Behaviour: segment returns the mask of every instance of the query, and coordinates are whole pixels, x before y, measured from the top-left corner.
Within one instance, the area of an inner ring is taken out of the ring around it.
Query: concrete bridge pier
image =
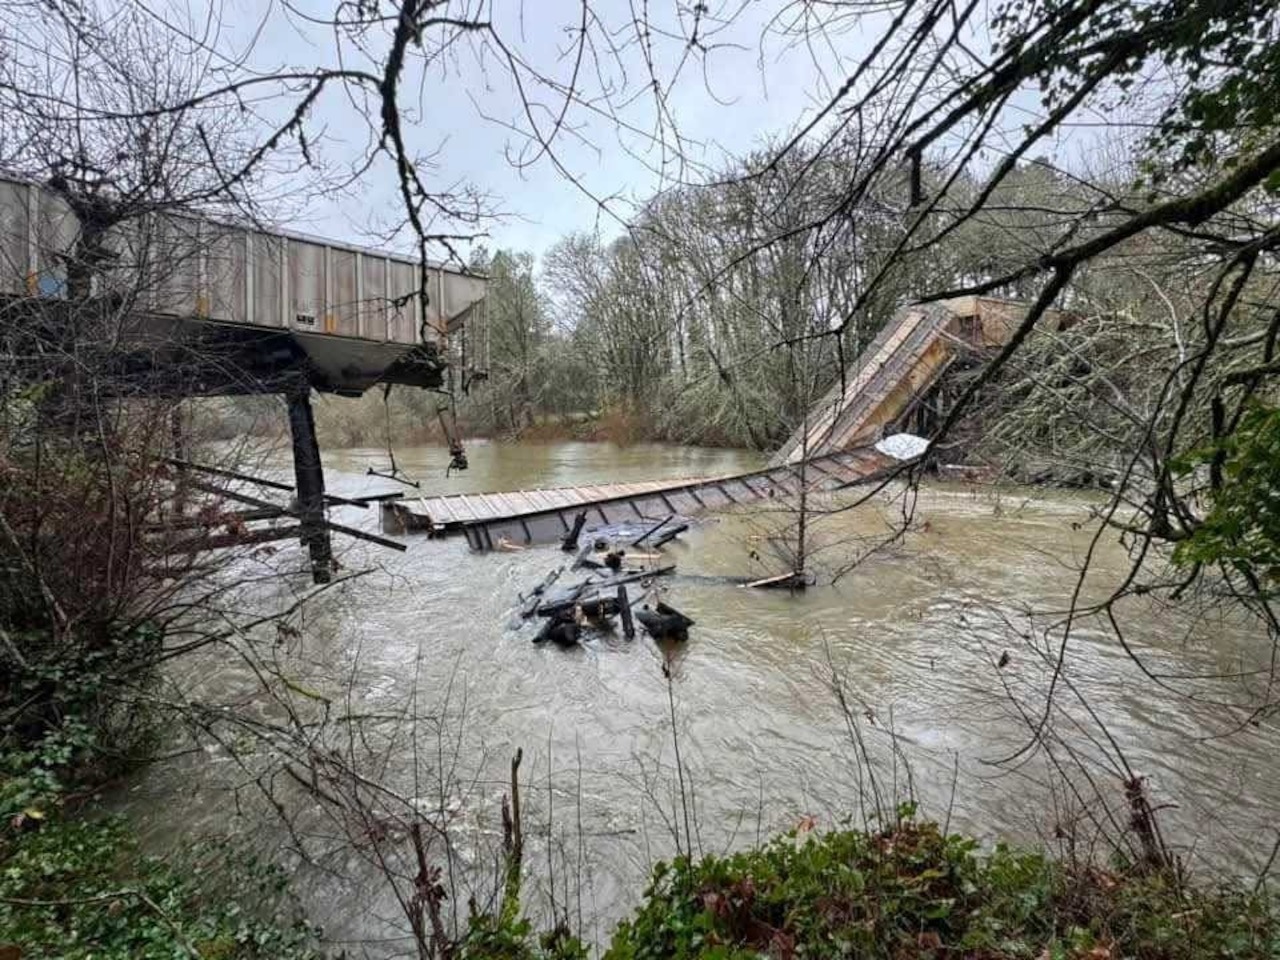
[[[308,387],[303,386],[286,394],[292,442],[298,512],[302,526],[301,541],[309,549],[314,583],[329,583],[333,573],[331,536],[325,521],[325,490],[323,470]]]

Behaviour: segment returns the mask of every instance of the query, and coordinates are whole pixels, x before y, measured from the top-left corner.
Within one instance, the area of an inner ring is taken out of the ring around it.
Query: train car
[[[355,394],[378,382],[403,382],[435,387],[451,341],[466,337],[480,345],[485,289],[485,277],[436,262],[423,267],[412,257],[303,235],[182,215],[152,213],[128,220],[110,231],[102,244],[110,252],[103,265],[93,271],[89,295],[101,301],[125,302],[156,342],[214,335],[222,343],[294,350],[317,388]],[[68,269],[82,240],[82,225],[62,195],[32,182],[0,177],[0,295],[8,304],[17,300],[66,301],[75,282]],[[427,290],[425,310],[419,290]]]

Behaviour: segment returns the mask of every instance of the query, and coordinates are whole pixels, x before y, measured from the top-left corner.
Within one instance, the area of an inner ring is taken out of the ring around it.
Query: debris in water
[[[690,626],[694,625],[695,621],[669,605],[659,601],[655,610],[651,610],[646,603],[640,611],[635,612],[635,616],[655,640],[671,639],[676,640],[685,640]]]
[[[561,549],[565,552],[571,552],[578,548],[578,541],[587,519],[587,515],[585,511],[581,511],[575,517],[572,528],[566,533],[561,542]]]
[[[806,573],[792,572],[787,572],[781,574],[752,581],[742,585],[749,588],[803,590],[814,583]]]
[[[657,548],[661,547],[689,529],[689,524],[685,523],[672,528],[666,532],[659,538],[653,542],[652,547]]]
[[[549,618],[532,642],[538,644],[550,641],[559,646],[571,646],[577,643],[579,639],[579,624],[573,619]]]
[[[930,441],[925,438],[907,433],[900,433],[883,438],[875,444],[875,450],[901,461],[912,460],[924,454],[930,445]]]

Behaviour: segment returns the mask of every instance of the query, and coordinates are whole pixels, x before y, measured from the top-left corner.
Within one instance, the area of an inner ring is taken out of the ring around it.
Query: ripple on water
[[[682,573],[663,585],[669,600],[698,621],[687,645],[674,654],[670,687],[702,841],[709,850],[748,841],[812,812],[828,823],[860,812],[869,787],[832,688],[833,667],[844,685],[851,716],[886,784],[910,778],[926,809],[982,836],[1028,837],[1046,822],[1050,799],[1042,756],[1009,773],[986,764],[1026,744],[1029,724],[1012,697],[1035,716],[1061,634],[1056,624],[1077,585],[1076,568],[1089,543],[1088,496],[1003,491],[998,497],[951,486],[925,489],[917,507],[922,529],[829,586],[797,595],[744,589],[722,578],[763,574],[748,552],[760,546],[760,520],[732,511],[695,526],[675,552]],[[349,568],[376,561],[384,571],[352,582],[307,625],[308,656],[331,664],[335,683],[355,675],[357,700],[383,710],[418,691],[419,709],[452,723],[473,777],[501,785],[514,747],[525,749],[530,822],[545,823],[548,766],[557,810],[584,818],[597,905],[607,921],[634,903],[650,857],[669,853],[674,749],[663,653],[649,640],[600,639],[571,651],[530,644],[535,623],[509,629],[519,594],[567,559],[555,547],[484,556],[470,553],[463,542],[414,539],[403,556],[353,546],[342,557]],[[1195,843],[1198,858],[1225,869],[1250,870],[1250,842],[1280,803],[1280,739],[1272,727],[1219,741],[1223,711],[1165,695],[1143,676],[1104,624],[1087,619],[1072,629],[1066,675],[1122,745],[1135,771],[1150,776],[1157,799],[1175,801],[1165,828],[1174,842]],[[540,484],[731,472],[755,464],[730,452],[654,446],[623,449],[581,444],[516,447],[490,444],[475,448],[470,472],[447,482],[456,491],[532,487]],[[1132,604],[1124,611],[1129,640],[1165,670],[1222,673],[1266,652],[1240,623],[1216,622],[1201,630],[1169,613]],[[232,804],[223,793],[165,807],[160,800],[190,790],[188,769],[179,776],[156,771],[139,787],[137,804],[162,834],[226,820]],[[348,495],[385,486],[362,475],[381,451],[349,451],[330,458],[329,488]],[[884,534],[884,517],[872,505],[824,520],[829,544]],[[397,463],[441,490],[441,450],[397,450]],[[244,691],[244,679],[226,664],[188,678],[210,697]],[[1108,542],[1098,553],[1099,576],[1119,575],[1127,561],[1119,547]],[[1054,724],[1064,732],[1089,718],[1066,693]],[[490,786],[463,801],[472,814],[500,793]],[[376,525],[372,512],[342,510],[342,523]],[[359,908],[338,925],[364,932]],[[316,897],[335,896],[333,884],[316,881]],[[388,769],[411,762],[407,744]]]

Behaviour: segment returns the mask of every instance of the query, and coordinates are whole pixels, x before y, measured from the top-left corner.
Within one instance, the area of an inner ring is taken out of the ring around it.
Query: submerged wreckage
[[[588,518],[585,510],[579,512],[561,541],[561,550],[577,553],[569,569],[586,573],[573,585],[557,585],[567,567],[554,568],[527,596],[521,596],[520,620],[526,621],[539,616],[544,622],[532,642],[570,646],[579,642],[585,631],[613,632],[615,618],[620,618],[623,634],[628,641],[635,637],[637,619],[654,640],[685,640],[694,621],[661,601],[652,608],[645,602],[657,579],[675,572],[675,563],[669,563],[659,549],[689,527],[674,514],[638,527],[634,524],[618,524],[592,530],[589,544],[578,547]],[[629,587],[638,592],[634,600]]]
[[[953,407],[964,370],[973,371],[1010,339],[1025,315],[1025,304],[988,298],[966,297],[948,301],[902,307],[813,409],[765,468],[731,476],[581,486],[546,490],[459,494],[405,499],[381,504],[382,531],[391,534],[423,533],[435,537],[463,534],[473,550],[517,549],[560,540],[574,548],[587,523],[651,525],[632,548],[649,538],[653,548],[678,532],[675,518],[741,503],[835,491],[888,480],[930,453],[928,436]],[[633,612],[627,586],[646,583],[673,571],[674,566],[632,567],[626,552],[588,549],[580,553],[572,568],[592,571],[574,586],[556,586],[564,568],[554,571],[522,602],[524,619],[541,616],[546,620],[535,641],[576,644],[582,631],[621,616],[627,637],[634,636],[634,618],[654,637],[684,638],[693,621],[665,603]],[[808,583],[802,567],[744,585],[801,589]],[[1052,313],[1045,323],[1066,324],[1066,315]],[[960,376],[945,376],[953,368]]]

